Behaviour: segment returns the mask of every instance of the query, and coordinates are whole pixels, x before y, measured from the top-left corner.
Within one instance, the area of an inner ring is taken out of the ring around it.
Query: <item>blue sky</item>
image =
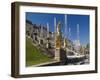
[[[73,41],[77,39],[77,24],[79,24],[79,28],[80,32],[79,30],[80,35],[79,33],[80,38],[79,36],[81,44],[84,45],[88,43],[89,43],[89,15],[81,15],[73,14],[75,15],[71,14],[67,14],[67,31],[70,27],[71,32],[69,33],[71,34],[70,39]],[[59,21],[60,21],[62,25],[62,32],[63,32],[65,28],[64,29],[65,25],[65,14],[52,14],[44,13],[40,13],[26,12],[26,19],[30,21],[34,24],[40,24],[44,26],[46,26],[47,23],[49,23],[50,31],[54,32],[54,16],[56,19],[57,24]]]

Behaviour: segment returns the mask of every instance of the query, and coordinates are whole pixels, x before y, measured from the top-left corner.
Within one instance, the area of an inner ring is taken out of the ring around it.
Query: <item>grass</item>
[[[30,66],[35,65],[46,62],[53,60],[48,56],[43,54],[41,50],[34,46],[33,47],[32,40],[30,38],[26,38],[26,66]]]

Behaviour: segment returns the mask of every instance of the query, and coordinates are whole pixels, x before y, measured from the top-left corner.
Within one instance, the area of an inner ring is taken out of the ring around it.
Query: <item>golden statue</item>
[[[56,48],[59,49],[61,48],[61,24],[62,23],[58,22],[56,30]]]

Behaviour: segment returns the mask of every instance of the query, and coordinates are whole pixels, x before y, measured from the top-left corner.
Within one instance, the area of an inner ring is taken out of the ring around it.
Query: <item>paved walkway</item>
[[[60,63],[58,62],[60,61],[54,60],[53,61],[42,63],[35,65],[29,66],[31,67],[35,67],[48,65],[56,63]]]

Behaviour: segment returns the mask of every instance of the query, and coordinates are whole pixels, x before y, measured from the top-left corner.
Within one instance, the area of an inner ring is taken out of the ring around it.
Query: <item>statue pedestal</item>
[[[65,63],[67,59],[66,55],[66,51],[63,49],[55,49],[55,60],[59,61],[61,64],[65,64]]]
[[[55,60],[56,60],[60,62],[60,49],[55,49]]]

